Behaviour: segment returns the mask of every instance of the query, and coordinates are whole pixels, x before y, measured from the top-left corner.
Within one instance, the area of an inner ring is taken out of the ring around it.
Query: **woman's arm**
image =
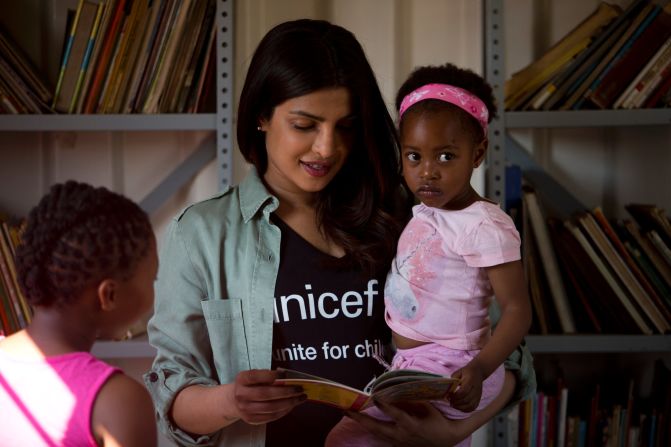
[[[206,434],[215,432],[239,420],[252,424],[264,424],[280,418],[288,413],[298,404],[304,401],[306,396],[300,387],[273,386],[273,381],[279,377],[277,371],[263,370],[248,370],[238,374],[234,383],[215,386],[206,386],[196,385],[185,388],[177,395],[171,409],[171,418],[182,430],[194,434]]]
[[[479,411],[475,412],[466,419],[460,420],[448,420],[434,407],[428,403],[415,405],[406,409],[402,409],[396,406],[379,403],[378,407],[394,420],[391,422],[380,421],[362,413],[348,413],[348,416],[356,420],[378,437],[396,446],[404,447],[425,446],[452,446],[462,441],[491,419],[510,402],[516,387],[516,377],[511,371],[506,371],[502,391],[488,406]]]

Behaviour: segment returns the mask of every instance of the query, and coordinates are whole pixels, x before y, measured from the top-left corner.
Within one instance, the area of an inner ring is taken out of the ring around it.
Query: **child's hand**
[[[464,367],[453,373],[452,377],[460,379],[460,385],[450,398],[450,402],[453,407],[464,412],[471,412],[476,409],[480,401],[482,392],[482,383],[484,379],[484,375],[481,368],[477,363],[472,361]]]

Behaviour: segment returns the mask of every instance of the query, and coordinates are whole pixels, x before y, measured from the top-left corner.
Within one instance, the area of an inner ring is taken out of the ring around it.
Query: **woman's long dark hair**
[[[378,274],[388,270],[403,223],[394,215],[395,209],[400,209],[398,196],[400,179],[398,153],[399,145],[394,123],[388,112],[372,70],[361,46],[352,33],[341,27],[322,20],[303,19],[283,23],[270,30],[262,40],[254,53],[240,98],[237,121],[237,140],[243,156],[263,175],[268,167],[264,133],[258,131],[257,127],[262,120],[270,120],[276,106],[287,100],[325,88],[344,87],[349,91],[352,103],[352,111],[358,118],[353,146],[345,164],[339,173],[319,195],[317,211],[321,229],[326,236],[345,249],[348,259],[369,273]]]

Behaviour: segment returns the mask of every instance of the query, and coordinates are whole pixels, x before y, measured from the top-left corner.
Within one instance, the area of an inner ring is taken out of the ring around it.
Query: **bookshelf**
[[[561,183],[552,177],[510,131],[534,131],[543,133],[548,129],[569,129],[573,138],[579,138],[581,129],[602,128],[605,135],[614,128],[641,128],[642,133],[651,126],[671,126],[671,109],[665,109],[534,111],[500,111],[500,115],[490,126],[490,149],[487,160],[486,189],[488,197],[500,203],[506,202],[506,164],[511,163],[517,164],[545,189],[548,197],[557,202],[560,209],[570,209],[585,208]],[[649,389],[654,359],[661,358],[671,367],[671,335],[629,335],[555,334],[549,335],[530,335],[525,338],[529,348],[535,357],[536,371],[540,389],[556,380],[557,366],[561,365],[568,379],[580,383],[575,387],[584,393],[588,383],[603,370],[617,369],[619,375],[627,375],[634,378],[638,391]],[[484,60],[484,74],[493,87],[497,103],[504,104],[505,67],[504,0],[483,0]],[[494,446],[509,446],[512,439],[518,440],[511,433],[511,426],[506,416],[501,415],[493,420]],[[661,141],[661,145],[668,146],[665,141]]]
[[[47,133],[52,132],[70,132],[81,133],[97,131],[113,132],[207,131],[213,133],[197,149],[171,172],[167,173],[162,181],[139,202],[150,215],[204,167],[216,159],[217,189],[222,189],[232,182],[233,130],[233,74],[234,0],[215,0],[216,56],[215,72],[216,94],[215,113],[131,114],[66,114],[16,115],[0,114],[0,144],[6,134],[18,132]],[[95,344],[93,353],[103,358],[130,359],[153,359],[155,352],[144,336],[126,341],[102,341]],[[36,0],[29,3],[29,8],[19,8],[18,14],[38,14],[39,20],[32,21],[42,27],[51,22],[49,15],[54,13],[54,3],[49,0]],[[44,51],[60,52],[60,48],[45,48]],[[41,40],[48,43],[53,41],[44,35]],[[40,31],[36,36],[42,36]]]

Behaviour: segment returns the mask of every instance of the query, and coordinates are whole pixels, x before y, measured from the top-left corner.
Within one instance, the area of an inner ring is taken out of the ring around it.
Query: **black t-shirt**
[[[374,352],[382,356],[382,346],[389,338],[383,315],[383,278],[368,278],[355,268],[338,268],[333,265],[334,258],[316,249],[274,215],[272,219],[282,232],[280,263],[275,289],[274,323],[273,327],[272,366],[293,369],[331,379],[362,390],[384,368],[371,356]],[[322,446],[329,431],[342,417],[342,411],[325,405],[307,402],[298,406],[287,416],[268,424],[266,446]]]

